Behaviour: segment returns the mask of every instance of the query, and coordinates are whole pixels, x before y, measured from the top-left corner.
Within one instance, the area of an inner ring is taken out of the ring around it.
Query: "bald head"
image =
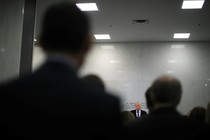
[[[141,105],[140,102],[136,102],[135,105],[136,110],[140,110],[141,109]]]
[[[155,103],[165,104],[172,107],[176,107],[179,103],[181,98],[182,89],[181,84],[179,80],[171,76],[165,75],[158,78],[154,81],[152,85],[153,97]]]

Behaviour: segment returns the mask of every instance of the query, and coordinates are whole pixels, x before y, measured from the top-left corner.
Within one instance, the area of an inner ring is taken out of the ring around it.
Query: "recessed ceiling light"
[[[38,41],[36,40],[38,39],[34,39],[34,42]]]
[[[201,9],[202,8],[205,1],[206,0],[184,0],[182,5],[182,9]]]
[[[103,39],[107,40],[105,39],[111,39],[109,34],[96,34],[94,35],[97,40]]]
[[[98,11],[98,9],[96,3],[77,3],[76,6],[82,11]]]
[[[186,39],[190,37],[190,33],[174,33],[174,38],[177,39]]]

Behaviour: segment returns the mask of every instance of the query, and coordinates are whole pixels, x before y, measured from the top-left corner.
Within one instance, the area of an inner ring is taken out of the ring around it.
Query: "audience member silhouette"
[[[152,87],[150,87],[146,90],[145,95],[146,100],[148,111],[149,109],[149,113],[151,113],[154,107],[154,105],[152,99]]]
[[[31,75],[27,75],[23,78],[18,79],[5,84],[0,87],[1,98],[0,99],[0,107],[1,113],[0,118],[1,128],[1,139],[13,139],[44,140],[48,139],[52,140],[65,139],[70,139],[91,140],[100,138],[107,139],[116,139],[116,136],[121,129],[121,119],[119,99],[108,94],[103,94],[104,91],[85,84],[78,78],[77,73],[78,70],[83,63],[87,55],[91,48],[92,44],[89,25],[89,19],[85,12],[80,11],[77,7],[75,3],[63,2],[52,5],[46,12],[43,21],[41,34],[39,40],[39,44],[47,54],[48,58],[44,64],[36,71]]]
[[[123,111],[121,112],[123,123],[125,126],[127,125],[134,120],[135,120],[135,117],[133,113],[129,111]]]
[[[200,106],[197,106],[195,107],[191,110],[190,111],[188,116],[190,119],[200,121],[205,122],[206,113],[206,109],[205,108]]]
[[[105,91],[105,86],[104,82],[98,75],[92,74],[87,74],[89,75],[85,75],[85,76],[81,78],[86,82],[88,82],[101,89],[104,91]]]
[[[210,101],[207,105],[206,112],[206,116],[205,121],[210,127]]]
[[[135,110],[131,110],[130,113],[131,111],[134,115],[136,119],[137,117],[137,119],[145,115],[147,115],[147,112],[141,109],[141,105],[140,102],[136,102],[135,105]]]
[[[152,112],[145,116],[140,119],[137,119],[134,121],[129,125],[128,125],[127,129],[130,134],[130,136],[135,138],[139,136],[143,139],[143,138],[148,139],[200,139],[207,137],[208,138],[209,129],[206,124],[201,122],[193,121],[183,116],[179,113],[178,112],[176,108],[180,101],[182,93],[182,89],[180,81],[173,77],[165,75],[158,78],[153,82],[152,87],[152,97],[154,102],[154,108]]]

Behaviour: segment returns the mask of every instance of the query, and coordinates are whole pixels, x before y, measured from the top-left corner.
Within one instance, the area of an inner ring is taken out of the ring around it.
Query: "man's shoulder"
[[[147,114],[147,112],[143,110],[140,111],[144,113]]]
[[[1,91],[5,91],[14,90],[19,87],[20,87],[21,83],[19,79],[18,78],[14,78],[10,80],[5,82],[1,83],[0,88]]]
[[[101,103],[105,104],[107,103],[109,107],[109,104],[114,103],[120,104],[120,100],[119,97],[118,97],[111,92],[107,92],[99,89],[97,88],[92,87],[90,88],[84,88],[87,93],[88,96],[91,97],[97,101],[101,102]],[[85,87],[89,86],[87,85],[83,86]]]
[[[130,112],[135,113],[137,111],[135,110],[130,110]]]

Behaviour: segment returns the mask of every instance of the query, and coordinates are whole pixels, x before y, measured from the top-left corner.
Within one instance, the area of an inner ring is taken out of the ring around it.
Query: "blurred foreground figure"
[[[206,108],[201,106],[195,106],[195,107],[191,109],[188,116],[190,119],[200,121],[205,122],[206,114]]]
[[[128,124],[136,119],[133,113],[129,111],[126,110],[121,112],[123,123],[124,126],[127,126]]]
[[[152,112],[154,107],[152,97],[152,87],[150,87],[146,90],[145,95],[145,97],[147,105],[147,107],[149,111],[150,114]]]
[[[121,129],[121,120],[120,115],[119,100],[115,97],[103,93],[104,91],[84,83],[77,77],[77,73],[92,45],[89,28],[89,20],[85,13],[79,10],[74,3],[65,2],[52,5],[46,12],[43,21],[42,31],[39,40],[40,45],[48,55],[47,61],[34,73],[18,80],[15,80],[0,87],[1,98],[0,99],[0,107],[1,113],[0,117],[1,129],[1,135],[2,139],[7,139],[48,140],[56,140],[71,139],[75,138],[81,140],[97,139],[102,137],[104,139],[114,139],[120,133],[118,133]]]
[[[104,91],[106,90],[105,87],[105,83],[104,82],[98,75],[94,74],[87,74],[89,75],[85,75],[85,76],[81,78],[85,81],[83,82],[87,82],[91,84],[92,84],[97,87]]]

